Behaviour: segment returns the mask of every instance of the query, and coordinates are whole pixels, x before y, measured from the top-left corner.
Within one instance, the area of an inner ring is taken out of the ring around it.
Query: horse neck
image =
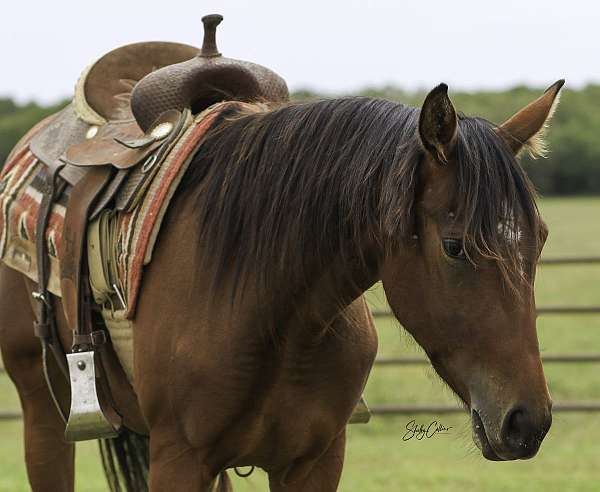
[[[379,280],[379,268],[375,264],[359,266],[355,265],[351,266],[345,265],[340,261],[335,261],[327,271],[321,273],[314,281],[306,294],[306,299],[301,308],[301,316],[311,318],[325,324],[329,324],[356,299]]]

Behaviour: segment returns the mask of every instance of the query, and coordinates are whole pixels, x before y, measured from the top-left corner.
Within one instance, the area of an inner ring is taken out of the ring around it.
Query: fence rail
[[[370,410],[373,415],[382,416],[391,416],[407,414],[432,414],[436,415],[467,412],[462,406],[422,404],[424,405],[383,405],[371,406]],[[596,412],[600,411],[600,402],[589,401],[582,401],[578,402],[574,401],[572,402],[562,402],[554,403],[552,407],[552,412]]]
[[[560,306],[541,306],[537,308],[537,315],[587,315],[600,314],[600,305],[585,306],[569,305],[564,305]],[[390,309],[375,309],[371,311],[375,318],[387,318],[392,316]]]
[[[566,353],[542,354],[542,361],[545,363],[596,363],[600,362],[600,353],[593,353]],[[380,366],[416,365],[426,365],[430,364],[429,360],[421,356],[405,356],[401,357],[380,357],[375,360],[375,365]]]
[[[587,257],[550,257],[542,258],[539,263],[541,265],[562,265],[585,264],[600,264],[600,256],[589,256]]]
[[[581,305],[560,305],[556,306],[541,306],[537,308],[537,314],[542,315],[587,315],[600,314],[600,305],[583,306]],[[543,265],[557,266],[595,264],[600,264],[600,256],[589,256],[587,257],[551,257],[543,258],[539,263]],[[376,309],[372,311],[374,318],[384,318],[392,316],[390,309]]]

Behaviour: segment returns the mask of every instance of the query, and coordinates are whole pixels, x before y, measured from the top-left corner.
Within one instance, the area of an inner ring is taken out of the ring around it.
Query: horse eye
[[[459,259],[465,259],[465,254],[462,241],[463,240],[451,238],[445,238],[442,240],[442,244],[444,251],[449,257]]]

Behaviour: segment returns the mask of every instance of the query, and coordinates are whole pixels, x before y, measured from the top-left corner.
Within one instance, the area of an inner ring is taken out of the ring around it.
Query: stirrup
[[[106,402],[102,389],[98,384],[98,378],[96,368],[96,354],[94,350],[66,354],[69,371],[71,391],[71,403],[70,412],[65,432],[65,439],[70,442],[104,438],[112,438],[118,436],[118,427],[112,424],[107,415],[110,411],[115,412]]]

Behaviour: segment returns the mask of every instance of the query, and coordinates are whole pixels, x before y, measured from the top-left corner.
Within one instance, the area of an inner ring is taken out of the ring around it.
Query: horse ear
[[[552,116],[555,110],[559,100],[559,92],[565,82],[562,78],[556,82],[545,91],[544,94],[511,117],[499,127],[499,133],[516,155],[525,147],[533,157],[543,156],[546,151],[543,136],[546,124]]]
[[[433,89],[426,97],[421,110],[419,120],[419,135],[422,143],[426,150],[431,153],[436,160],[443,165],[447,164],[450,155],[455,145],[457,133],[457,119],[456,112],[447,94],[448,88],[446,84],[442,83]]]

